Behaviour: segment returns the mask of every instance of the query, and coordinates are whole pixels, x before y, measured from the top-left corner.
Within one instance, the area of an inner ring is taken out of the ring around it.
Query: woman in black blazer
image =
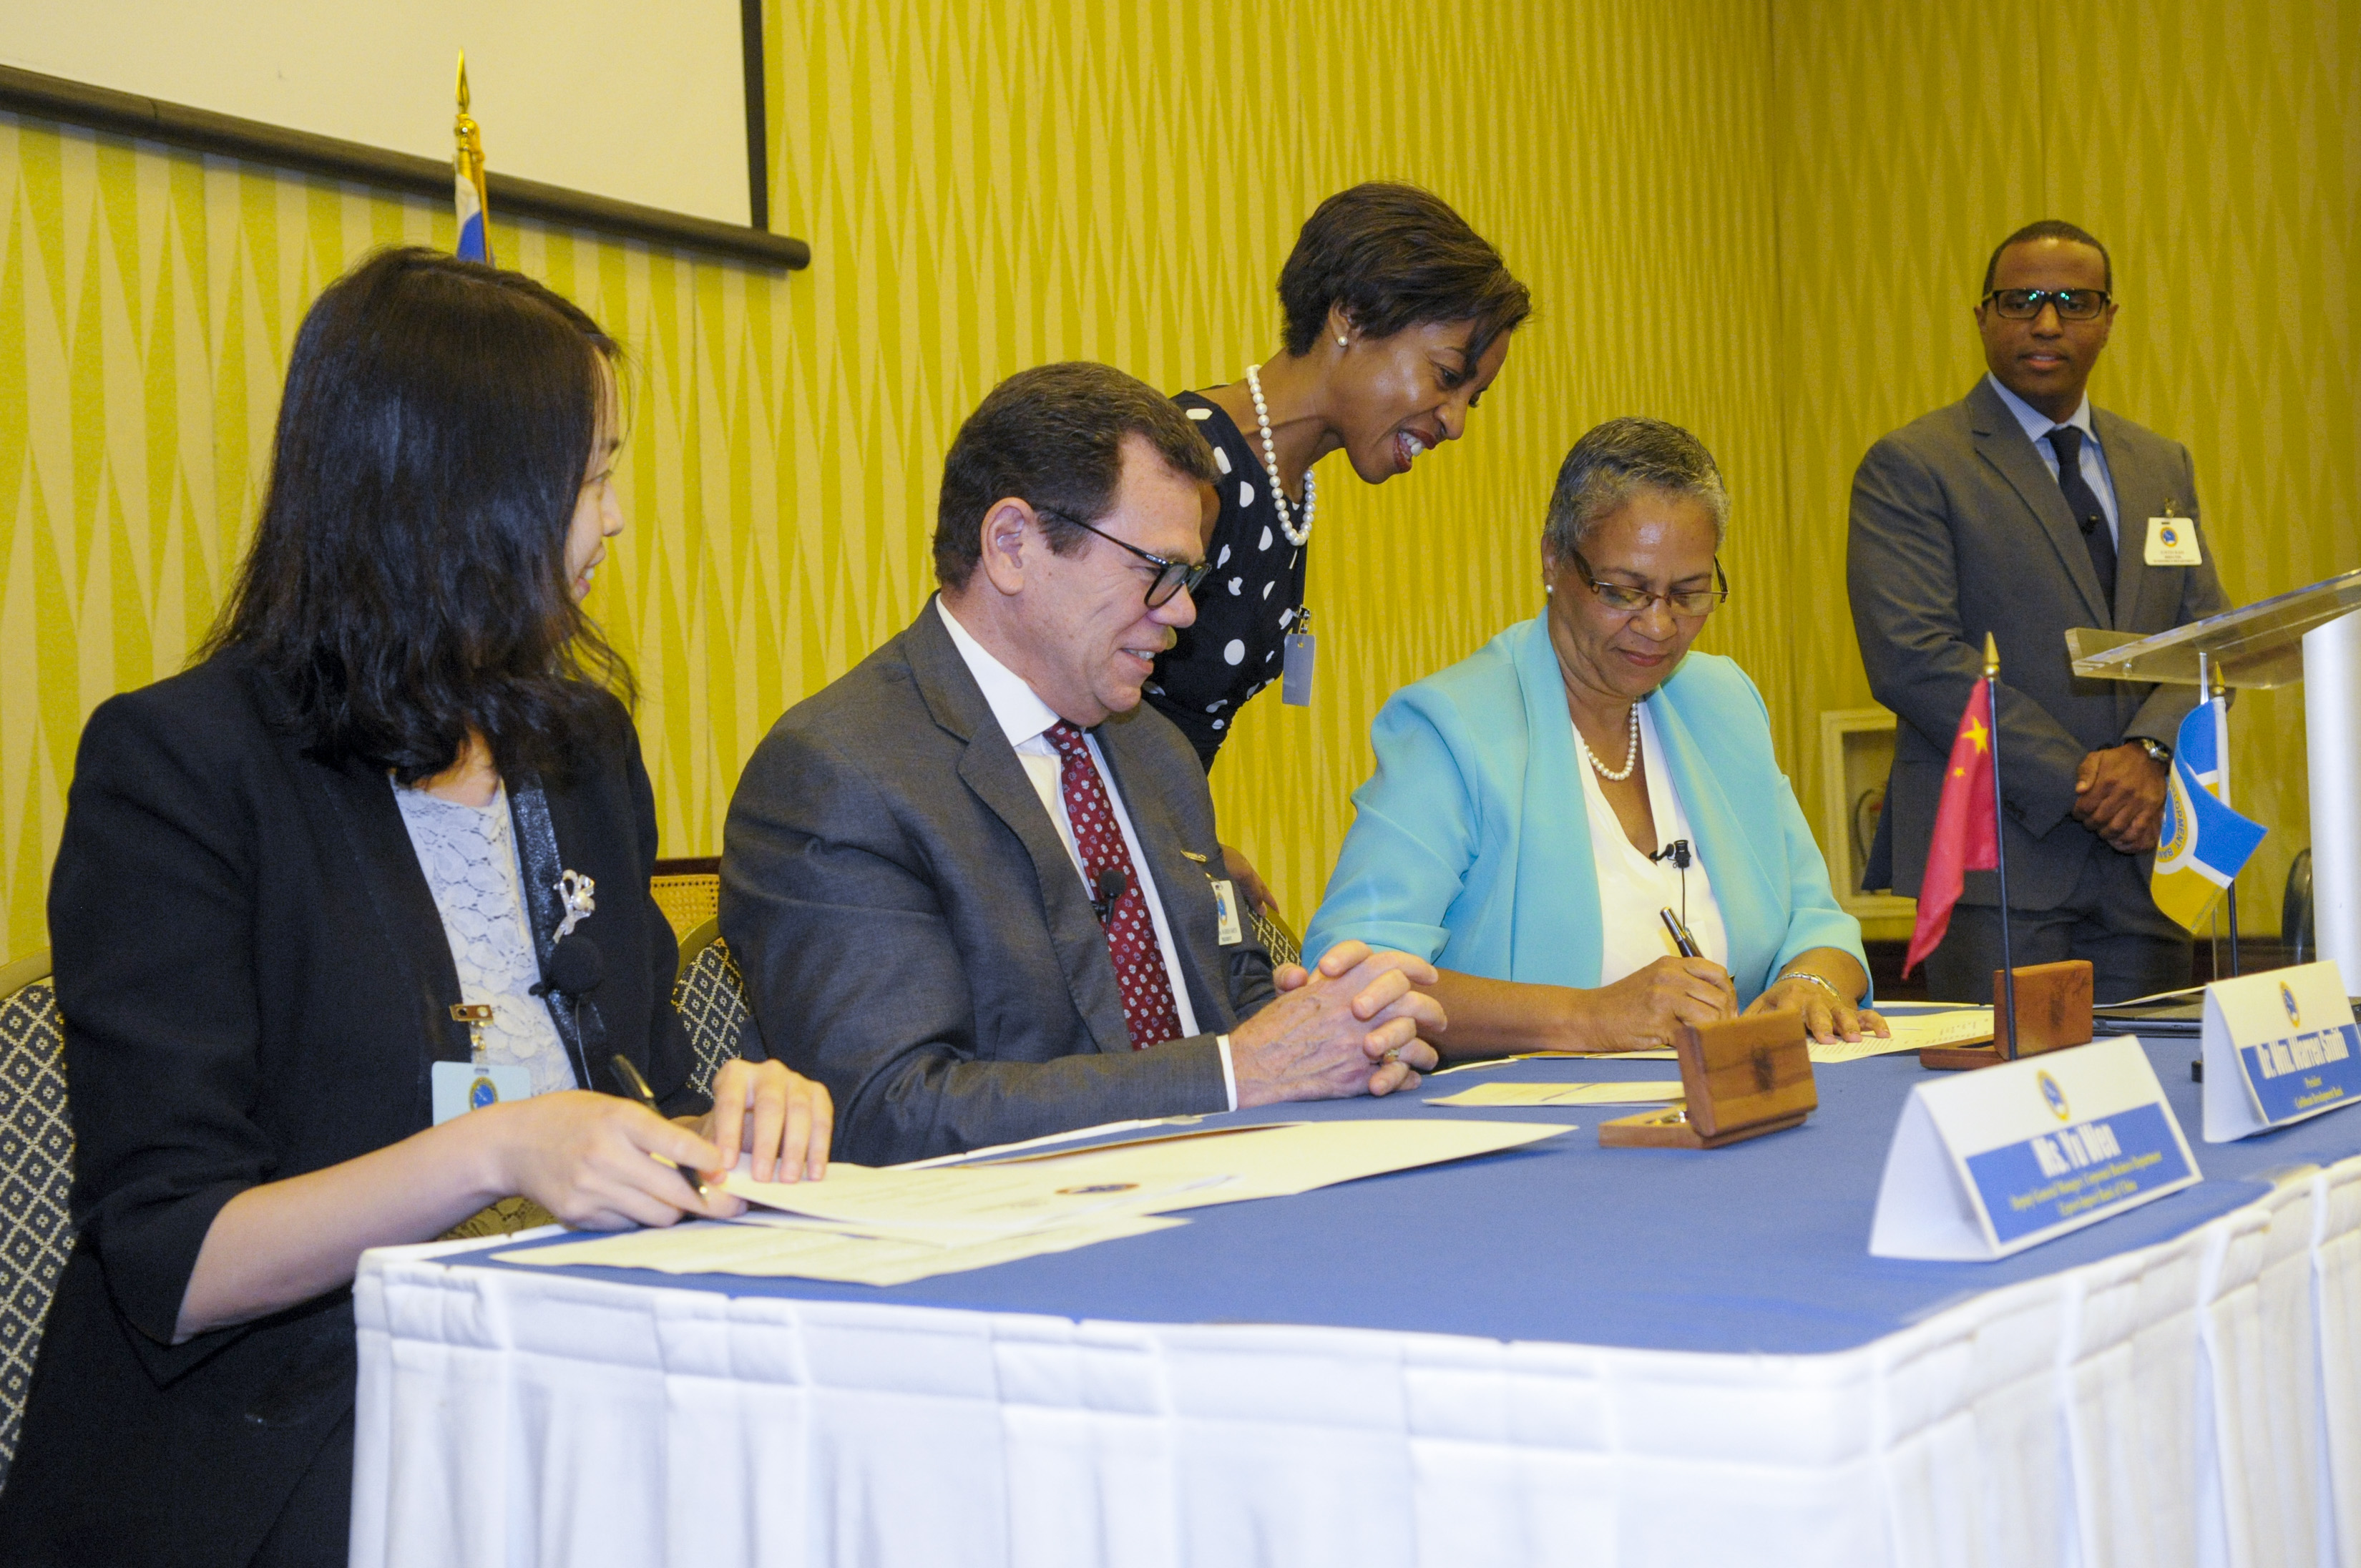
[[[579,310],[529,280],[422,250],[381,253],[324,292],[293,349],[265,510],[234,597],[200,664],[98,707],[84,730],[49,906],[76,1134],[78,1240],[52,1307],[0,1517],[0,1562],[222,1564],[344,1563],[347,1545],[356,1358],[349,1285],[365,1247],[431,1240],[501,1199],[522,1195],[572,1224],[606,1229],[740,1212],[649,1157],[710,1172],[750,1152],[757,1177],[821,1175],[831,1117],[825,1091],[774,1062],[725,1064],[708,1102],[687,1087],[692,1055],[669,1000],[675,948],[647,886],[657,847],[653,797],[627,707],[630,676],[579,607],[607,539],[623,525],[609,478],[619,440],[612,342]],[[395,790],[409,786],[485,808],[505,790],[529,954],[571,992],[545,1003],[577,1088],[434,1118],[434,1066],[471,1078],[459,968]],[[607,1090],[618,1052],[648,1079],[672,1123]],[[588,876],[596,887],[558,961],[561,872]]]

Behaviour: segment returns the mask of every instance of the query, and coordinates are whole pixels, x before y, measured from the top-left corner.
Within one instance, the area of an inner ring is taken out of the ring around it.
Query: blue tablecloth
[[[1597,1122],[1634,1109],[1474,1111],[1423,1103],[1482,1081],[1671,1079],[1673,1061],[1532,1060],[1431,1079],[1412,1096],[1278,1107],[1207,1120],[1208,1126],[1306,1119],[1468,1116],[1565,1123],[1569,1134],[1502,1155],[1371,1179],[1295,1197],[1191,1211],[1174,1230],[885,1289],[809,1281],[576,1268],[577,1276],[727,1293],[865,1301],[1157,1323],[1300,1323],[1709,1353],[1819,1354],[1861,1346],[1971,1295],[2170,1238],[2258,1198],[2270,1170],[2361,1154],[2361,1116],[2337,1113],[2236,1144],[2203,1145],[2193,1039],[2149,1044],[2148,1053],[2206,1179],[2200,1185],[1998,1263],[1936,1264],[1872,1258],[1866,1248],[1887,1144],[1909,1090],[1930,1077],[1908,1053],[1817,1069],[1820,1107],[1802,1128],[1712,1152],[1599,1148]]]

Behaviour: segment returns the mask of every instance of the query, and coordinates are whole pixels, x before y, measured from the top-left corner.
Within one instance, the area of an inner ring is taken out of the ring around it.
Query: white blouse
[[[1659,915],[1665,907],[1683,914],[1686,878],[1686,922],[1703,956],[1726,966],[1730,951],[1726,927],[1676,792],[1672,784],[1647,702],[1639,705],[1642,757],[1659,849],[1684,839],[1691,845],[1690,863],[1685,873],[1669,860],[1653,861],[1631,842],[1605,795],[1594,768],[1584,759],[1577,770],[1582,779],[1598,891],[1602,929],[1600,986],[1610,984],[1677,950]],[[1576,732],[1578,760],[1583,742]]]
[[[520,870],[504,784],[483,808],[395,785],[402,817],[443,923],[465,1004],[489,1003],[494,1012],[482,1032],[487,1059],[494,1065],[521,1065],[530,1069],[533,1095],[580,1087],[545,1001],[530,993],[540,980],[539,963],[524,909]]]

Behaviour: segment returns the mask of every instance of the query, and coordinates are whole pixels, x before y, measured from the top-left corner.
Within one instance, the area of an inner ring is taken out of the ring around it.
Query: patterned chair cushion
[[[0,999],[0,1485],[13,1459],[43,1322],[72,1241],[69,1207],[73,1137],[68,1116],[61,1024],[51,982],[42,979]]]
[[[1300,942],[1284,924],[1262,911],[1256,911],[1249,916],[1256,937],[1267,948],[1274,967],[1290,963],[1302,963]]]
[[[722,1061],[744,1055],[753,1026],[746,998],[743,976],[724,942],[717,938],[697,950],[681,969],[672,1000],[685,1025],[697,1058],[691,1082],[701,1091],[708,1090]]]

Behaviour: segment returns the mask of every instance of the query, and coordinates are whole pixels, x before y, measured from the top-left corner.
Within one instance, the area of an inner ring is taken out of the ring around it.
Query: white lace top
[[[571,1063],[544,1001],[530,993],[541,977],[524,908],[512,824],[504,785],[488,806],[478,807],[396,785],[395,794],[410,837],[441,917],[466,1004],[489,1003],[494,1011],[482,1033],[488,1059],[495,1065],[522,1065],[531,1069],[533,1094],[578,1087]]]

